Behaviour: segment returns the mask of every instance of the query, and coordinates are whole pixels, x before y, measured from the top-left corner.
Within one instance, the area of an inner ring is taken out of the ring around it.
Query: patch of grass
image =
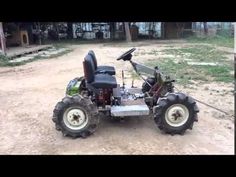
[[[0,66],[7,66],[9,59],[8,57],[1,54],[0,55]]]
[[[39,56],[41,55],[36,56],[33,58],[28,60],[17,62],[9,62],[10,58],[2,55],[0,55],[0,67],[11,66],[18,66],[23,65],[27,63],[42,59],[45,59],[56,58],[60,56],[64,55],[72,51],[72,49],[68,49],[66,50],[56,54],[53,54],[47,57]]]
[[[169,75],[171,78],[176,79],[177,83],[184,85],[189,84],[191,79],[192,80],[196,80],[204,82],[208,81],[212,81],[229,82],[233,82],[234,80],[233,76],[230,73],[230,71],[233,71],[233,67],[223,65],[221,66],[196,66],[188,65],[188,63],[183,61],[184,62],[174,62],[172,58],[163,58],[159,60],[155,60],[147,61],[145,64],[151,67],[158,66],[162,72],[166,75]]]
[[[10,66],[14,67],[12,66],[18,66],[23,65],[29,62],[36,60],[37,59],[31,59],[26,61],[16,62],[9,62],[10,60],[10,58],[5,56],[1,57],[3,56],[0,56],[0,67],[5,67]]]
[[[176,46],[171,45],[169,45],[165,47],[169,48],[174,48]]]
[[[191,79],[188,74],[190,74],[191,71],[189,69],[188,71],[186,70],[187,64],[186,62],[179,63],[175,63],[171,58],[163,58],[160,60],[150,60],[144,63],[148,66],[151,67],[158,66],[159,68],[163,73],[163,74],[168,75],[172,78],[177,80],[179,83],[183,84],[187,84],[189,79]]]
[[[64,48],[65,46],[65,44],[63,43],[55,43],[51,45],[53,45],[53,47],[55,47],[57,49]]]
[[[231,61],[227,60],[226,54],[229,54],[226,52],[218,50],[214,47],[210,46],[196,45],[197,46],[185,47],[177,49],[166,49],[161,52],[163,52],[167,54],[171,54],[175,56],[180,56],[180,61],[184,61],[184,59],[190,59],[194,62],[207,62],[218,63],[218,65],[214,66],[203,66],[189,65],[186,63],[180,65],[185,68],[184,70],[174,63],[169,63],[176,69],[174,70],[179,70],[178,72],[174,73],[178,77],[180,78],[180,83],[186,83],[186,77],[192,80],[211,81],[229,82],[233,82],[234,79],[231,73],[234,69]],[[170,67],[170,66],[167,65],[166,69],[171,73],[173,73],[173,72]],[[180,72],[181,74],[177,73]]]
[[[225,83],[232,82],[233,82],[234,78],[233,77],[230,73],[232,70],[233,72],[233,67],[225,66],[203,66],[199,67],[200,66],[196,67],[200,70],[204,71],[205,74],[208,75],[212,77],[214,81],[227,82]]]
[[[226,59],[228,58],[224,55],[228,53],[226,52],[217,50],[215,47],[209,46],[195,45],[197,46],[185,47],[177,49],[166,49],[161,51],[167,54],[171,54],[176,56],[180,56],[184,58],[193,59],[194,61],[207,62],[216,62],[221,61]]]
[[[186,38],[187,41],[191,43],[204,43],[211,44],[219,46],[227,47],[232,48],[234,48],[234,38],[228,35],[218,34],[218,35],[211,37],[201,37],[193,36]]]
[[[134,55],[135,56],[140,56],[148,54],[149,55],[153,55],[157,56],[159,51],[157,50],[153,49],[150,51],[146,51],[144,50],[135,52]]]
[[[71,49],[66,49],[66,50],[59,53],[50,55],[51,56],[45,57],[40,55],[36,56],[33,58],[34,60],[39,59],[45,59],[56,58],[71,52],[72,51],[74,50]]]

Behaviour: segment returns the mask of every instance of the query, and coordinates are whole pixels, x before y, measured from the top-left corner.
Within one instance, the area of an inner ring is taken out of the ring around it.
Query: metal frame
[[[141,73],[145,73],[145,74],[153,76],[162,83],[163,82],[165,81],[164,76],[158,68],[159,67],[155,67],[154,69],[138,63],[134,62],[131,59],[130,62],[133,67],[135,71],[141,79],[145,81],[150,87],[152,87],[150,83],[148,82],[147,81],[142,75]]]
[[[141,74],[141,72],[146,73],[144,74],[154,75],[155,71],[155,69],[147,67],[147,66],[134,62],[131,60],[130,61],[130,62],[137,74]]]

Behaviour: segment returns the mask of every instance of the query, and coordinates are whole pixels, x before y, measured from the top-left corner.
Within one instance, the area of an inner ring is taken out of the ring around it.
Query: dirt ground
[[[88,50],[93,49],[97,56],[99,64],[114,65],[116,68],[118,82],[121,82],[121,69],[127,70],[131,67],[128,62],[120,61],[114,59],[134,45],[140,50],[147,50],[165,48],[165,44],[154,42],[150,42],[142,43],[138,42],[130,45],[119,44],[115,44],[111,46],[108,44],[87,44],[70,46],[75,49],[70,53],[54,59],[44,60],[40,60],[21,66],[0,68],[0,154],[234,154],[234,119],[216,111],[199,103],[198,105],[200,109],[199,118],[199,122],[195,123],[193,130],[186,132],[184,136],[178,135],[172,136],[161,133],[155,124],[151,117],[132,118],[128,118],[123,122],[103,118],[100,122],[99,127],[95,134],[85,139],[73,139],[62,136],[61,132],[56,131],[54,124],[51,119],[54,106],[65,96],[65,88],[68,82],[75,77],[83,75],[82,61]],[[177,86],[182,90],[197,99],[201,100],[218,107],[233,115],[234,112],[234,98],[233,94],[234,88],[233,84],[214,83],[202,84],[195,83],[187,88]],[[140,61],[151,56],[138,56],[136,60]],[[185,45],[185,43],[177,41],[170,45]],[[140,86],[140,82],[136,81],[134,86]],[[127,78],[127,85],[132,82]]]

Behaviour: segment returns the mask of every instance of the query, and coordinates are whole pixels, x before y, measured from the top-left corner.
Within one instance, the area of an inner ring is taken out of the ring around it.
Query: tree
[[[2,22],[0,22],[0,41],[3,54],[6,55],[6,49],[5,36],[4,34]]]
[[[126,41],[128,42],[132,42],[131,37],[130,28],[129,27],[129,23],[128,22],[124,22],[125,29],[126,37]]]
[[[182,23],[178,22],[176,23],[177,29],[177,38],[183,37],[184,27],[185,29],[185,24],[183,21]]]
[[[204,34],[207,35],[208,33],[208,31],[207,22],[205,22],[203,23],[204,29]]]
[[[236,68],[236,21],[234,24],[234,65]],[[235,71],[235,76],[234,76],[236,79],[236,73]]]
[[[111,39],[111,40],[115,39],[115,27],[116,23],[115,22],[111,22],[109,23],[110,27]]]
[[[69,22],[67,24],[67,35],[68,39],[73,39],[73,23]]]

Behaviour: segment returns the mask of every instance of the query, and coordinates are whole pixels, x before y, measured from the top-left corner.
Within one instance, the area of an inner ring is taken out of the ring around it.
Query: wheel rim
[[[84,111],[77,107],[75,108],[76,107],[67,109],[63,115],[63,120],[66,126],[71,129],[74,130],[79,130],[83,128],[87,125],[88,121],[88,119],[86,113]]]
[[[189,112],[186,106],[182,104],[175,104],[171,106],[166,110],[165,117],[166,122],[171,126],[176,127],[178,127],[184,125],[187,121],[189,116]]]

